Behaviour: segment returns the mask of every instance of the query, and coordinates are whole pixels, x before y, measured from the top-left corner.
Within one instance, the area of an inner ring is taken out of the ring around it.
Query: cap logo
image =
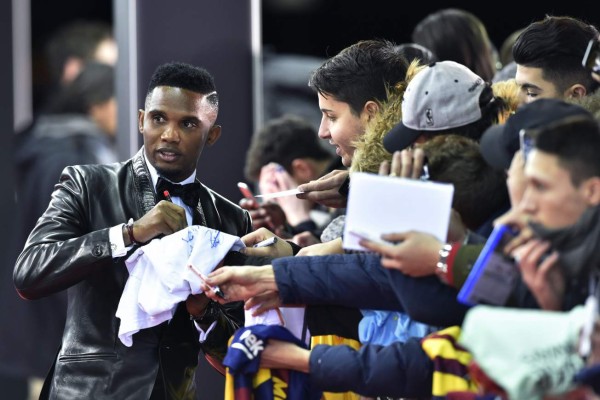
[[[433,112],[431,108],[428,108],[425,113],[426,119],[426,124],[429,126],[433,126],[434,124],[433,116]]]
[[[468,92],[473,92],[479,85],[483,84],[483,79],[479,78],[474,82],[474,83],[468,90]]]

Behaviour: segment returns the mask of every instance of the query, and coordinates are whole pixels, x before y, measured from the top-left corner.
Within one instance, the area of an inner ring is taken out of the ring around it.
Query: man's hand
[[[298,188],[298,184],[290,174],[280,165],[273,163],[269,163],[261,169],[259,181],[259,187],[262,194],[267,194],[289,190]],[[274,202],[280,206],[288,223],[292,226],[297,225],[302,222],[310,219],[310,212],[314,205],[309,201],[300,199],[294,196],[285,196],[273,199]]]
[[[292,343],[271,339],[270,339],[266,345],[261,355],[260,364],[261,368],[281,369],[281,368],[299,371],[307,373],[309,372],[309,366],[310,350],[305,349]]]
[[[313,256],[335,254],[343,254],[344,252],[342,246],[342,238],[338,238],[328,242],[315,244],[307,247],[302,248],[297,254],[297,256]]]
[[[239,203],[240,207],[248,210],[252,221],[252,225],[254,230],[261,228],[265,228],[274,231],[283,231],[286,224],[287,223],[285,214],[282,208],[276,203],[267,203],[260,205],[255,201],[247,198],[242,198]]]
[[[279,292],[271,290],[258,295],[252,297],[245,302],[244,309],[249,310],[255,307],[257,308],[252,311],[252,316],[258,316],[262,314],[267,311],[279,308],[282,304],[279,296]]]
[[[189,295],[186,301],[186,308],[189,314],[195,317],[200,317],[204,312],[210,300],[204,293],[200,294],[194,295]]]
[[[293,236],[292,241],[296,244],[301,247],[305,247],[310,246],[321,243],[319,239],[311,232],[310,231],[306,231],[297,234]]]
[[[243,249],[243,253],[249,256],[266,257],[278,258],[280,257],[293,256],[293,251],[292,246],[285,240],[280,237],[278,237],[270,231],[264,228],[261,228],[246,235],[241,238],[242,241],[247,247]],[[262,241],[272,237],[277,237],[276,242],[272,245],[253,248],[254,245]]]
[[[550,243],[536,239],[532,239],[515,250],[513,254],[518,262],[518,264],[523,280],[530,290],[539,305],[542,309],[558,311],[562,310],[562,303],[565,291],[565,278],[563,273],[558,264],[558,253],[555,251],[545,258],[550,247]]]
[[[346,207],[347,198],[341,195],[338,191],[343,182],[344,182],[350,173],[346,170],[334,170],[318,179],[298,186],[298,189],[303,192],[296,195],[298,198],[308,200],[319,203],[328,207],[339,208]]]
[[[158,203],[146,214],[141,218],[133,223],[133,235],[136,240],[141,243],[145,243],[158,236],[163,235],[168,235],[186,228],[187,224],[185,209],[168,201],[163,200]],[[124,235],[124,239],[127,238],[125,242],[126,245],[130,244],[128,235]]]
[[[425,152],[420,148],[414,149],[416,150],[408,149],[400,151],[395,151],[393,154],[391,164],[387,161],[382,162],[379,169],[379,175],[388,176],[394,176],[413,179],[420,179],[423,173],[423,168],[425,164]]]
[[[518,208],[513,207],[508,211],[494,221],[494,226],[501,225],[506,225],[511,227],[519,233],[507,244],[503,250],[507,254],[512,253],[517,248],[532,239],[534,233],[528,225],[528,216]]]
[[[382,258],[381,264],[386,268],[397,269],[409,276],[420,277],[435,274],[436,265],[439,258],[439,250],[445,245],[432,235],[426,233],[414,231],[409,232],[388,234],[382,235],[382,239],[396,244],[381,244],[370,241],[367,239],[361,239],[359,243],[363,247],[381,254]]]
[[[220,268],[212,272],[204,279],[205,283],[202,287],[203,290],[209,298],[220,303],[235,301],[245,300],[263,293],[267,291],[277,291],[273,269],[271,265],[260,266],[262,267],[250,266],[229,266]],[[219,286],[224,295],[224,298],[219,297],[210,287]]]

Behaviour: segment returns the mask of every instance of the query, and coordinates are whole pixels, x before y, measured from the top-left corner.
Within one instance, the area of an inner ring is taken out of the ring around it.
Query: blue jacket
[[[426,397],[431,396],[433,369],[433,364],[421,347],[419,339],[411,338],[404,343],[396,342],[387,346],[381,346],[372,344],[362,346],[360,350],[355,350],[348,346],[342,345],[336,346],[318,345],[312,349],[310,357],[310,384],[315,389],[331,392],[351,391],[366,396],[415,397]]]
[[[272,261],[276,281],[283,304],[321,305],[326,304],[350,307],[398,311],[403,311],[416,321],[435,326],[461,325],[468,307],[456,301],[457,290],[442,283],[437,277],[431,276],[420,278],[409,277],[396,270],[389,270],[382,267],[378,256],[370,254],[338,254],[329,256],[290,257],[280,258]]]
[[[280,296],[284,304],[328,304],[362,308],[404,311],[416,320],[431,325],[441,326],[460,325],[468,308],[456,301],[457,291],[439,281],[437,277],[411,278],[395,270],[387,270],[381,266],[379,257],[368,254],[340,254],[318,257],[290,257],[277,259],[272,262]],[[418,397],[431,395],[433,363],[421,348],[420,339],[410,338],[406,343],[397,342],[387,346],[365,345],[357,351],[347,346],[317,345],[310,353],[310,382],[315,389],[331,392],[351,391],[367,396]]]

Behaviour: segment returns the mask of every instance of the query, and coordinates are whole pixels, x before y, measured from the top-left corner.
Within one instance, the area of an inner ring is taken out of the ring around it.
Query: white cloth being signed
[[[121,297],[116,314],[121,321],[118,336],[122,343],[128,347],[132,345],[132,335],[142,329],[155,326],[172,318],[178,303],[186,300],[188,295],[201,293],[201,278],[189,268],[190,264],[198,273],[209,274],[230,250],[235,251],[245,247],[239,237],[201,226],[195,225],[159,239],[155,239],[135,251],[125,262],[130,274]]]

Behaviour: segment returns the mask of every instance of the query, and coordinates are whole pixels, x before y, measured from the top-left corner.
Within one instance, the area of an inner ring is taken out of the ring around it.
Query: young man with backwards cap
[[[502,99],[494,96],[491,86],[480,77],[461,64],[451,61],[441,61],[429,65],[417,73],[409,83],[404,94],[402,105],[402,121],[395,126],[384,138],[384,146],[390,153],[403,150],[413,145],[427,140],[432,136],[451,133],[479,140],[485,129],[498,122],[499,116],[506,106]]]

